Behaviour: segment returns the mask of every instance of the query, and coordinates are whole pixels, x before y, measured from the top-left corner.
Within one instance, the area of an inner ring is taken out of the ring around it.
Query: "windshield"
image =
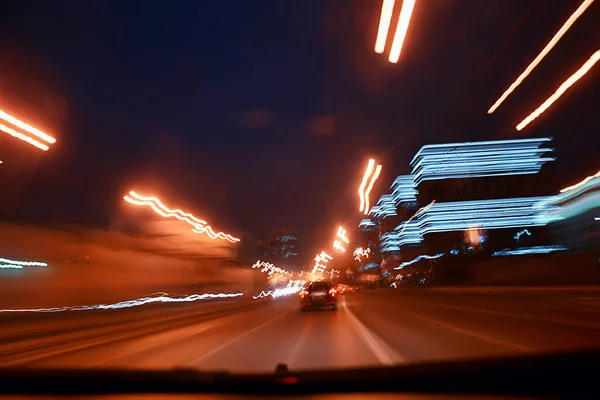
[[[498,0],[360,0],[148,1],[38,1],[12,1],[0,17],[0,367],[165,369],[194,368],[206,371],[273,372],[279,363],[293,370],[336,369],[556,352],[600,347],[600,171],[598,120],[600,65],[600,1],[529,2]]]

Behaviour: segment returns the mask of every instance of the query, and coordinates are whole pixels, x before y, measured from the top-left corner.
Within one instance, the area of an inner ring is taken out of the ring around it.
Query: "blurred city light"
[[[423,259],[431,260],[440,258],[445,255],[443,254],[445,253],[440,253],[432,256],[428,255],[420,255],[413,259],[413,260],[401,263],[398,267],[397,267],[393,269],[398,270],[410,265],[411,265]]]
[[[349,243],[349,240],[347,236],[347,231],[342,227],[338,227],[337,236],[341,241],[347,244]]]
[[[557,100],[574,84],[592,68],[600,58],[600,50],[597,50],[579,69],[564,82],[560,85],[558,89],[535,110],[521,122],[515,128],[520,131],[545,111]]]
[[[522,139],[453,143],[425,145],[416,153],[411,162],[412,170],[411,174],[415,184],[428,180],[434,180],[530,174],[538,173],[546,162],[556,160],[552,157],[543,157],[544,153],[552,152],[552,148],[541,148],[543,144],[552,140],[551,138],[528,138]],[[410,183],[406,179],[404,185],[405,190],[410,191]]]
[[[392,63],[396,63],[398,62],[403,45],[407,32],[411,17],[416,1],[417,0],[403,0],[402,7],[400,13],[399,20],[396,29],[390,52],[389,57],[389,61]]]
[[[0,109],[0,119],[4,120],[12,125],[21,129],[33,135],[50,144],[54,144],[57,140],[51,136],[32,126],[23,122],[20,120]]]
[[[488,114],[492,114],[502,103],[525,79],[552,49],[575,22],[592,3],[595,0],[585,0],[579,7],[570,17],[544,48],[522,73],[492,106],[488,111]]]
[[[384,52],[386,42],[391,21],[395,0],[383,0],[380,21],[376,41],[375,48],[375,52],[380,54]]]
[[[365,191],[365,203],[364,214],[368,214],[368,212],[370,208],[370,193],[374,185],[380,174],[382,169],[382,165],[377,165],[376,169],[375,170]]]
[[[321,273],[325,271],[327,262],[333,259],[334,258],[324,251],[321,251],[315,258],[315,265],[314,265],[312,273],[314,274],[319,273]]]
[[[349,240],[347,236],[347,232],[344,228],[340,226],[337,231],[336,235],[336,239],[334,240],[333,245],[334,249],[339,250],[337,251],[345,252],[346,250],[344,246],[344,244],[348,244]]]
[[[48,265],[47,263],[34,261],[25,261],[13,260],[5,258],[0,258],[0,268],[9,269],[7,268],[21,269],[24,267],[47,267]]]
[[[537,246],[533,247],[525,248],[510,249],[506,249],[494,252],[491,256],[505,256],[528,255],[533,255],[546,254],[559,251],[566,251],[569,249],[564,246]]]
[[[261,268],[261,272],[265,272],[270,276],[274,274],[277,274],[290,276],[294,275],[292,273],[287,271],[268,262],[266,262],[258,260],[255,264],[251,265],[253,269]]]
[[[370,248],[363,249],[362,247],[359,247],[354,250],[353,254],[355,262],[356,261],[361,262],[363,258],[369,258],[370,252]]]
[[[307,281],[301,280],[291,280],[285,288],[278,288],[274,290],[262,291],[257,296],[253,296],[253,299],[259,299],[269,297],[269,296],[275,298],[292,295],[297,293],[302,290]]]
[[[369,159],[367,167],[358,190],[360,203],[359,208],[360,213],[365,211],[365,188],[367,184],[368,180],[372,173],[375,165],[375,161],[373,159]]]
[[[539,207],[554,207],[550,209],[545,217],[551,221],[556,221],[571,218],[596,208],[600,207],[600,171],[596,174],[588,177],[576,184],[563,189],[560,193],[554,196],[550,196],[540,203]]]
[[[346,250],[343,246],[340,241],[336,239],[333,243],[333,248],[339,251],[343,252],[347,251]]]
[[[544,197],[509,198],[499,199],[436,203],[432,203],[420,209],[408,220],[398,225],[393,232],[387,232],[381,235],[381,252],[399,251],[402,245],[415,244],[421,243],[425,234],[456,231],[467,231],[475,228],[480,229],[490,229],[519,228],[537,226],[543,226],[557,219],[552,213],[560,208],[553,204],[554,196]]]
[[[524,234],[531,236],[532,235],[530,231],[526,229],[524,229],[516,233],[516,235],[514,237],[515,240],[518,241],[519,241],[521,236]]]
[[[243,296],[243,293],[239,292],[237,293],[216,293],[194,294],[183,297],[172,297],[165,295],[150,297],[145,297],[133,300],[124,301],[116,303],[67,307],[40,308],[28,309],[0,309],[0,313],[27,312],[52,312],[75,311],[102,310],[110,310],[136,307],[152,303],[170,303],[193,302],[203,300],[229,298]]]
[[[600,177],[600,171],[599,171],[595,174],[587,177],[578,183],[560,190],[560,193],[564,193],[568,191],[576,189],[586,184],[593,179],[596,178]]]
[[[0,124],[0,130],[18,139],[28,143],[44,151],[49,151],[49,146],[38,141],[32,138],[2,124]]]
[[[155,197],[148,197],[140,195],[133,191],[129,191],[129,195],[124,196],[125,201],[138,206],[147,206],[153,209],[158,214],[166,218],[174,218],[188,223],[193,227],[192,232],[200,234],[204,233],[212,239],[220,239],[235,243],[241,240],[223,232],[216,233],[209,224],[208,226],[206,221],[197,218],[193,215],[178,209],[173,210],[168,208]]]

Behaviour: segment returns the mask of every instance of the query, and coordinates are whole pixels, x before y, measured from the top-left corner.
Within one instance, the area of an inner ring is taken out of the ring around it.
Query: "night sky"
[[[368,158],[373,156],[384,168],[371,200],[386,192],[395,175],[409,173],[408,161],[426,143],[520,137],[553,136],[558,160],[546,170],[549,194],[600,169],[598,119],[600,64],[593,69],[544,114],[519,134],[514,128],[600,47],[600,2],[594,3],[537,69],[491,117],[485,112],[531,61],[582,1],[468,0],[418,0],[398,65],[373,51],[382,0],[280,0],[200,1],[166,0],[70,1],[6,1],[0,19],[0,107],[56,136],[58,144],[46,154],[0,133],[1,185],[0,218],[38,222],[58,221],[108,227],[128,211],[121,198],[129,189],[156,195],[169,205],[187,209],[217,228],[255,241],[268,235],[272,227],[294,227],[303,237],[310,256],[329,240],[339,222],[354,228],[359,218],[356,190]]]

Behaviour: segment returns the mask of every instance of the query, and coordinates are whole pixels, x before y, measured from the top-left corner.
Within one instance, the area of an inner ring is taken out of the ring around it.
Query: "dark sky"
[[[529,78],[491,117],[485,112],[549,40],[582,1],[468,0],[418,0],[399,64],[373,52],[381,0],[166,1],[162,0],[74,1],[4,1],[0,24],[0,107],[54,134],[59,143],[46,154],[0,134],[1,183],[0,218],[40,221],[61,221],[108,225],[127,211],[120,197],[131,188],[150,193],[208,220],[215,228],[254,239],[267,236],[271,228],[282,225],[297,228],[311,254],[327,243],[338,221],[354,228],[358,218],[356,189],[368,157],[375,157],[385,167],[371,200],[383,193],[396,175],[408,173],[408,160],[426,143],[518,137],[553,136],[558,160],[550,169],[549,193],[600,169],[598,118],[600,65],[594,69],[534,123],[518,134],[513,127],[535,108],[600,47],[600,2],[595,2]]]

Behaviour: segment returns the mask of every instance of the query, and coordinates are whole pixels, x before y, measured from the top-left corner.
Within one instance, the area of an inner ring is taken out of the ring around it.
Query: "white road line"
[[[427,318],[419,315],[415,313],[410,312],[410,315],[415,318],[423,320],[431,323],[436,324],[451,330],[471,336],[484,340],[504,345],[504,346],[516,348],[520,350],[531,352],[535,352],[535,350],[531,348],[527,347],[511,342],[481,334],[468,330],[460,328],[450,324],[445,323],[440,321]]]
[[[225,318],[210,321],[160,333],[155,335],[151,335],[127,345],[128,349],[124,352],[120,352],[117,354],[111,354],[103,358],[95,360],[87,365],[93,366],[101,364],[111,360],[120,359],[144,352],[153,349],[161,347],[171,343],[197,335],[208,330],[213,329],[222,325],[226,322]]]
[[[519,319],[534,320],[552,323],[585,327],[600,328],[600,324],[591,322],[586,322],[539,316],[533,315],[519,314],[493,310],[476,308],[464,306],[426,302],[414,301],[416,303],[428,306],[446,308],[471,312],[476,313],[499,316],[510,318]]]
[[[303,331],[299,338],[291,349],[287,357],[286,358],[286,362],[288,366],[292,364],[300,352],[303,346],[307,339],[312,326],[312,320],[307,320],[307,325]]]
[[[355,331],[358,334],[365,344],[373,353],[381,364],[386,365],[392,365],[406,361],[405,359],[373,333],[351,312],[344,299],[342,303],[342,307],[347,317]]]
[[[187,365],[196,366],[200,362],[209,357],[219,352],[237,342],[268,325],[280,318],[296,310],[290,310],[285,312],[250,330],[246,331],[242,334],[204,353],[199,357],[197,357],[185,364]]]

